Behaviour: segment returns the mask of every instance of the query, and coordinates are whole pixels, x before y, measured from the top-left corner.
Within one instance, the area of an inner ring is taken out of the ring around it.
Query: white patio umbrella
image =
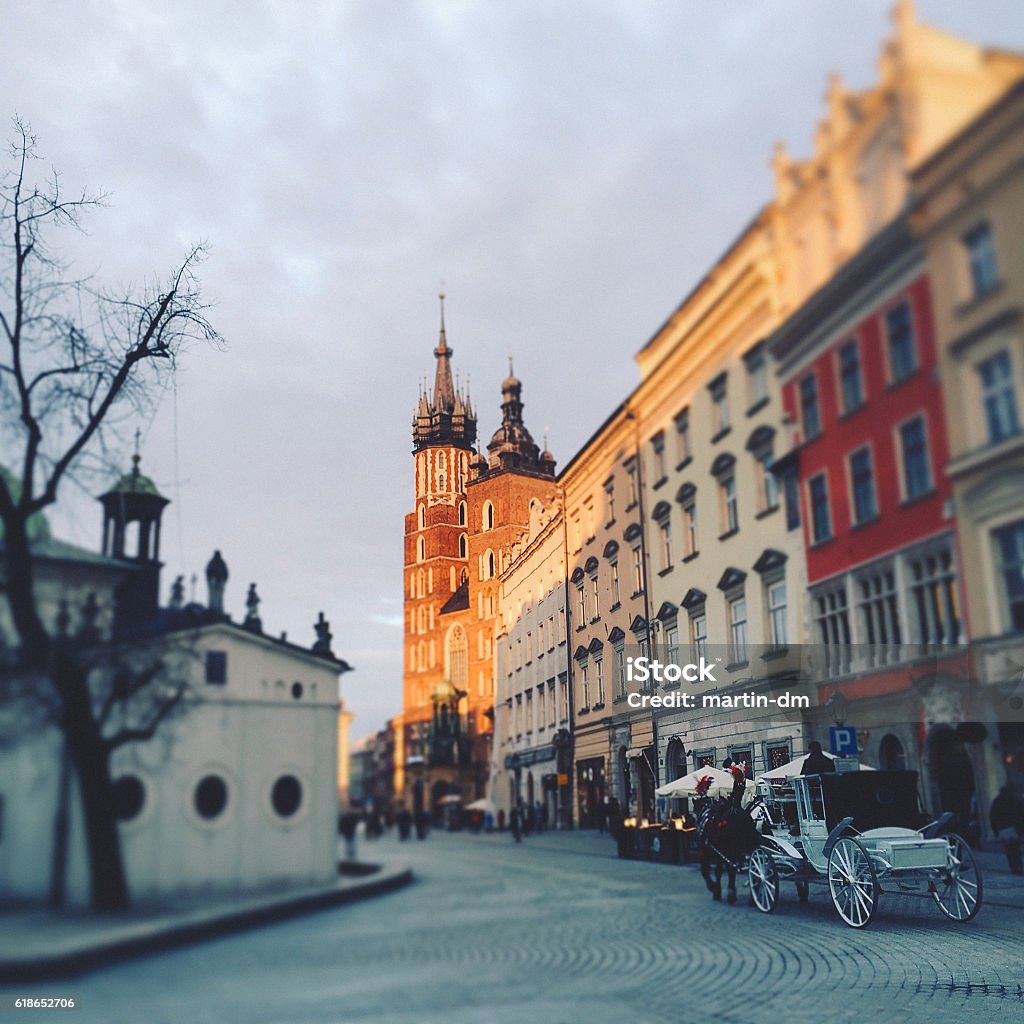
[[[809,755],[805,753],[787,763],[758,775],[755,781],[763,779],[774,780],[790,778],[801,775],[804,762]],[[877,770],[862,762],[858,768],[862,771],[872,771]],[[831,755],[823,754],[830,761],[835,760]]]
[[[494,804],[486,798],[481,798],[467,805],[464,810],[471,811],[480,811],[485,813],[489,812],[494,814],[495,810]]]
[[[671,782],[667,783],[656,789],[656,795],[669,798],[685,798],[697,796],[696,787],[701,778],[709,777],[713,780],[706,796],[727,796],[733,791],[734,779],[729,772],[710,766],[705,766]]]

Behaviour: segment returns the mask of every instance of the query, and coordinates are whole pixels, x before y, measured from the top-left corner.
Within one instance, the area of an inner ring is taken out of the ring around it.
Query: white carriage
[[[946,917],[957,922],[970,921],[982,904],[982,877],[972,851],[963,837],[945,831],[951,815],[923,825],[919,808],[916,771],[873,771],[800,776],[761,786],[761,841],[748,860],[748,876],[752,901],[761,912],[772,912],[778,900],[782,881],[794,881],[800,901],[806,900],[811,882],[827,883],[832,901],[842,920],[853,928],[865,928],[873,918],[883,891],[930,896]]]

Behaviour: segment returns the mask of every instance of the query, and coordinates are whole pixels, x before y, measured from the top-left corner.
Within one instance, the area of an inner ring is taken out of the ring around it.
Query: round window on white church
[[[145,804],[146,791],[143,783],[139,777],[134,775],[123,775],[114,781],[111,788],[112,801],[115,815],[118,821],[124,823],[133,821],[140,815]]]
[[[303,794],[302,785],[299,779],[295,775],[287,774],[281,776],[274,782],[271,792],[271,802],[275,812],[282,818],[292,818],[301,807]]]
[[[220,776],[211,774],[203,777],[196,785],[193,800],[195,809],[198,815],[205,820],[212,821],[221,815],[227,805],[228,797],[228,789],[225,780]]]

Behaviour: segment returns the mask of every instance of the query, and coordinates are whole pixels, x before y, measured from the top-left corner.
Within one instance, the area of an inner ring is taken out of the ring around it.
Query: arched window
[[[486,555],[486,573],[487,571],[486,579],[494,578],[496,565],[494,552],[489,550]]]
[[[418,512],[418,528],[422,531],[426,526],[425,506],[420,504]]]
[[[465,501],[460,501],[458,508],[458,525],[465,526],[467,522],[467,505]]]
[[[425,576],[423,570],[421,569],[417,571],[416,582],[416,596],[421,599],[425,594]]]
[[[456,570],[454,564],[450,568],[450,589],[453,594],[457,587],[456,574]]]
[[[417,560],[421,562],[425,560],[426,556],[426,549],[425,538],[421,537],[417,541]]]
[[[446,647],[446,675],[453,687],[464,691],[468,690],[468,639],[465,630],[460,624],[455,624],[449,634]]]
[[[484,503],[482,510],[482,530],[487,531],[494,528],[494,505],[489,501]]]
[[[466,535],[464,534],[459,536],[459,557],[464,558],[468,557],[468,544]]]

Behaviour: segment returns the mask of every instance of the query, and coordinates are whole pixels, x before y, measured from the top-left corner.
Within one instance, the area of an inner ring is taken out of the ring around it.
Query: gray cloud
[[[461,375],[470,375],[485,437],[495,428],[505,353],[514,352],[533,432],[552,426],[551,443],[563,464],[636,380],[632,356],[769,194],[771,143],[781,136],[797,154],[808,152],[829,71],[839,69],[853,86],[868,84],[887,24],[887,3],[818,4],[805,0],[738,6],[657,2],[515,3],[199,3],[108,2],[70,5],[44,0],[7,9],[0,94],[37,129],[43,152],[75,182],[111,189],[112,206],[91,219],[88,237],[67,239],[84,266],[125,282],[170,267],[192,240],[209,238],[214,250],[202,276],[228,351],[193,350],[146,431],[144,465],[172,499],[165,536],[166,586],[177,572],[200,574],[213,547],[221,547],[232,569],[228,604],[240,615],[248,581],[259,582],[267,630],[312,642],[312,623],[321,607],[332,621],[338,651],[359,669],[342,684],[359,733],[376,727],[400,705],[401,519],[411,502],[409,421],[420,375],[431,372],[439,282],[447,282],[449,337]],[[1016,2],[922,2],[921,17],[972,38],[1024,49],[1024,29]],[[92,546],[98,534],[99,510],[71,491],[57,523],[68,538]],[[565,368],[586,363],[586,380],[567,378]]]

